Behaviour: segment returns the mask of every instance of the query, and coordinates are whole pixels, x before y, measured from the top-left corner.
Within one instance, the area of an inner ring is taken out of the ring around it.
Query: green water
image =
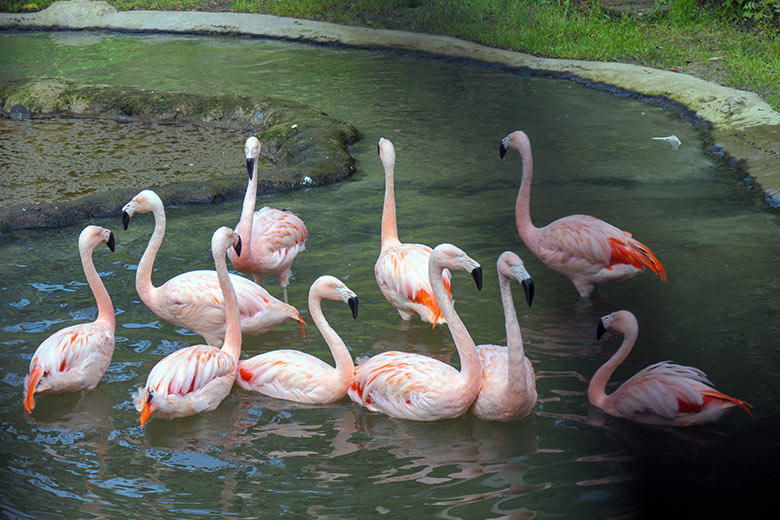
[[[175,421],[153,419],[142,430],[129,396],[162,356],[200,339],[161,321],[140,302],[133,285],[136,266],[153,227],[151,215],[138,216],[124,232],[119,217],[91,221],[116,232],[116,253],[100,247],[93,257],[117,308],[116,350],[109,370],[95,391],[39,398],[32,418],[22,410],[22,382],[35,347],[49,334],[69,324],[94,319],[96,310],[78,262],[77,237],[84,224],[54,229],[21,231],[0,236],[0,376],[2,480],[0,510],[8,518],[530,518],[615,518],[685,509],[721,512],[756,506],[780,451],[777,395],[780,365],[775,346],[780,328],[779,215],[748,188],[739,171],[726,165],[703,145],[699,134],[676,113],[566,81],[529,77],[493,68],[403,54],[250,39],[76,33],[0,34],[0,68],[8,77],[47,76],[156,89],[270,95],[303,101],[357,125],[364,138],[349,149],[357,162],[357,175],[342,184],[259,197],[258,203],[291,208],[306,222],[311,237],[295,264],[288,298],[305,316],[308,285],[322,273],[343,279],[360,297],[360,318],[354,322],[346,305],[326,301],[323,311],[357,357],[399,348],[457,361],[447,328],[433,330],[416,320],[406,327],[377,288],[372,269],[378,252],[384,179],[375,144],[382,135],[397,146],[396,191],[401,240],[430,244],[452,241],[484,265],[485,287],[479,293],[468,276],[457,272],[453,282],[457,309],[478,344],[505,341],[495,270],[497,255],[509,248],[523,257],[537,288],[530,310],[514,288],[527,351],[538,374],[539,403],[529,418],[505,425],[463,417],[427,425],[373,415],[345,400],[330,406],[300,407],[235,389],[215,412]],[[498,141],[515,128],[527,131],[534,147],[535,171],[531,211],[537,226],[572,213],[589,213],[614,223],[651,247],[668,270],[668,285],[647,273],[629,282],[602,287],[589,302],[580,302],[572,283],[541,265],[524,247],[515,230],[513,210],[522,165],[516,153],[498,159]],[[614,379],[619,382],[648,364],[666,359],[704,369],[718,389],[753,403],[756,419],[732,410],[716,424],[687,429],[652,428],[605,416],[587,404],[588,379],[619,345],[618,337],[595,342],[597,318],[621,308],[632,310],[640,322],[639,344]],[[180,272],[210,267],[209,237],[216,227],[237,223],[240,200],[167,209],[168,227],[153,279],[158,285]],[[311,325],[304,340],[291,323],[262,336],[245,338],[244,355],[280,348],[297,348],[328,359],[327,347]],[[106,148],[117,158],[133,155],[132,169],[155,168],[164,152],[147,143],[144,154],[108,127]],[[48,168],[74,168],[73,133],[52,131],[44,159]],[[244,177],[243,137],[205,147],[224,150],[224,170]],[[0,164],[30,164],[41,159],[35,147],[14,147],[0,137]],[[673,134],[684,143],[678,150],[650,138]],[[279,286],[270,278],[266,286],[279,297]]]

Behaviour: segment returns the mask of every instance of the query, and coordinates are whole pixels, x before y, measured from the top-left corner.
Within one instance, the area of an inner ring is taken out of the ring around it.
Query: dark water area
[[[58,228],[21,231],[0,235],[0,454],[3,463],[0,510],[7,518],[268,518],[647,518],[752,516],[770,502],[773,470],[780,456],[779,419],[780,360],[776,347],[780,324],[780,218],[735,170],[710,152],[695,128],[676,112],[565,81],[530,77],[493,68],[394,53],[251,39],[56,32],[0,35],[0,68],[7,77],[59,76],[78,81],[190,92],[277,96],[306,103],[358,126],[363,138],[350,148],[358,173],[341,184],[260,196],[257,203],[292,208],[306,223],[311,237],[294,264],[289,299],[308,321],[306,297],[310,284],[323,273],[339,277],[360,296],[360,317],[354,321],[345,304],[324,302],[324,313],[356,357],[394,349],[424,353],[458,364],[449,332],[414,321],[405,326],[377,287],[372,268],[378,254],[384,179],[375,144],[381,135],[395,143],[398,228],[403,242],[454,243],[483,265],[485,286],[479,293],[463,272],[453,277],[456,308],[477,343],[506,342],[494,262],[504,249],[518,252],[535,281],[536,297],[530,309],[514,289],[526,350],[536,369],[539,400],[530,417],[504,425],[465,417],[432,423],[400,421],[369,412],[347,401],[308,408],[234,389],[215,412],[173,421],[153,419],[141,430],[130,396],[162,356],[201,339],[158,319],[139,299],[134,286],[135,269],[153,228],[151,215],[138,215],[128,231],[121,230],[121,216],[89,221],[115,231],[116,253],[100,247],[93,256],[117,310],[116,348],[111,366],[95,391],[39,397],[32,417],[24,412],[21,386],[34,350],[48,335],[67,325],[94,319],[97,311],[78,261],[77,236],[86,223]],[[603,286],[582,303],[570,281],[546,268],[523,246],[514,226],[514,205],[522,165],[517,153],[498,159],[499,139],[516,129],[526,130],[534,147],[535,170],[530,214],[538,227],[567,214],[588,213],[621,227],[652,248],[669,273],[666,285],[647,272],[628,282]],[[586,389],[592,375],[619,346],[620,338],[594,339],[598,318],[621,308],[635,313],[641,330],[633,353],[616,372],[608,390],[649,364],[668,359],[704,370],[719,390],[752,403],[756,419],[734,409],[715,424],[679,429],[650,427],[607,416],[587,403]],[[152,275],[157,286],[180,272],[211,267],[209,240],[216,227],[237,223],[242,201],[167,207],[168,229]],[[133,187],[132,171],[156,167],[175,149],[177,159],[207,174],[207,161],[186,159],[205,156],[244,178],[243,136],[205,133],[189,137],[181,148],[149,138],[140,152],[131,137],[108,127],[101,132],[113,151],[96,169],[123,168]],[[327,346],[312,325],[303,340],[294,324],[284,325],[264,335],[244,338],[243,357],[278,348],[296,348],[330,361]],[[47,133],[46,168],[80,172],[80,161],[69,146],[91,147],[64,124]],[[36,148],[0,135],[0,184],[16,182],[10,173],[41,158]],[[683,144],[678,149],[653,138],[675,134]],[[272,277],[265,285],[278,298],[282,292]]]

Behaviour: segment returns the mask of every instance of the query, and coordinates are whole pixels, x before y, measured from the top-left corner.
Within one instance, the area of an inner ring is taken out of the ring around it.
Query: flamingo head
[[[127,230],[131,218],[137,213],[145,213],[154,212],[163,208],[163,203],[159,196],[152,190],[143,190],[136,195],[126,204],[122,207],[122,220],[124,229]]]
[[[630,330],[638,328],[638,324],[635,316],[630,312],[626,310],[620,310],[602,317],[599,322],[597,328],[597,340],[601,338],[605,332],[609,330],[624,333],[628,330]]]
[[[380,138],[377,145],[377,150],[381,161],[386,170],[393,167],[395,162],[395,151],[393,143],[389,140],[381,137]]]
[[[320,277],[315,281],[310,290],[310,299],[313,295],[317,295],[323,298],[338,301],[342,301],[348,304],[353,315],[353,319],[357,319],[358,313],[358,296],[340,280],[332,276],[325,275]]]
[[[480,264],[471,258],[463,251],[457,247],[451,244],[444,243],[437,246],[434,249],[429,260],[429,266],[436,262],[441,266],[453,270],[460,270],[470,272],[479,291],[482,287],[482,268]]]
[[[516,254],[510,251],[505,251],[499,258],[497,264],[497,268],[500,275],[508,279],[515,279],[520,283],[524,290],[527,303],[530,308],[534,294],[534,286],[532,278],[524,266],[522,259]]]
[[[83,229],[79,237],[79,251],[88,251],[94,249],[99,243],[105,243],[113,253],[115,250],[115,239],[113,234],[110,230],[98,226],[90,225]]]
[[[47,382],[47,378],[49,375],[49,371],[40,366],[37,362],[37,358],[34,358],[32,362],[29,374],[25,378],[24,384],[25,396],[24,405],[25,409],[28,413],[32,413],[33,408],[35,407],[34,394],[42,392],[50,388],[50,386]]]
[[[530,149],[530,143],[526,134],[523,131],[519,130],[511,133],[502,139],[500,143],[499,150],[500,158],[503,158],[507,151],[507,150],[511,149],[520,151],[526,149]]]
[[[259,141],[255,136],[251,136],[246,140],[245,147],[245,154],[247,171],[250,182],[253,178],[254,172],[256,168],[256,164],[260,154],[261,146]]]

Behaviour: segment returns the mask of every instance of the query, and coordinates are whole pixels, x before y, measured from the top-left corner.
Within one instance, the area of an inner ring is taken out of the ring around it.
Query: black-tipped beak
[[[528,306],[530,307],[532,303],[534,295],[534,284],[531,278],[526,279],[528,280],[524,280],[521,284],[524,290]]]
[[[236,251],[236,255],[240,257],[242,248],[242,243],[241,238],[239,235],[237,238],[237,242],[234,246],[234,250]]]
[[[123,211],[122,218],[123,229],[127,231],[131,216],[125,211]]]
[[[471,271],[471,274],[474,280],[478,290],[482,290],[482,268],[480,265]]]
[[[147,404],[150,404],[153,398],[153,394],[150,389],[147,399]]]
[[[106,243],[109,249],[113,252],[115,251],[115,238],[113,232],[110,232],[108,241]]]
[[[601,339],[606,330],[601,319],[599,322],[597,328],[597,340]]]
[[[247,171],[250,182],[251,181],[253,177],[254,159],[255,158],[247,158],[246,161]]]
[[[350,297],[347,302],[352,312],[353,318],[353,319],[357,319],[358,315],[358,297],[356,296],[354,297]]]
[[[505,146],[503,142],[501,142],[499,148],[499,150],[500,158],[503,159],[507,151],[507,147]]]

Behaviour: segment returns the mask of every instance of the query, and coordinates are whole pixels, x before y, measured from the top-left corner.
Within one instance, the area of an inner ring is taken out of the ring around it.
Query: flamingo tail
[[[627,243],[614,238],[609,238],[612,252],[610,262],[610,266],[616,264],[625,264],[632,265],[639,269],[647,268],[656,274],[662,282],[667,282],[667,277],[665,269],[657,258],[649,248],[640,242],[632,238],[627,238]]]
[[[753,408],[751,404],[744,401],[727,395],[716,390],[712,389],[713,390],[702,390],[702,395],[708,396],[719,399],[729,401],[733,403],[737,406],[743,409],[751,418],[755,419],[754,415],[749,408]]]

